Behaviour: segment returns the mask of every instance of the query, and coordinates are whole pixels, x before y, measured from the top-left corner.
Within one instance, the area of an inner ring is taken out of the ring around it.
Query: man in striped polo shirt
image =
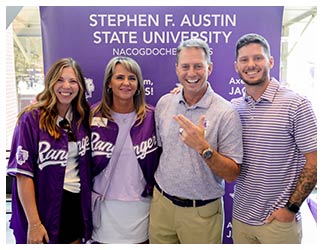
[[[246,93],[243,97],[231,100],[233,105],[240,115],[243,128],[243,138],[244,156],[240,174],[236,182],[233,209],[233,237],[234,243],[301,243],[302,235],[301,217],[299,211],[299,207],[315,187],[317,179],[317,128],[316,119],[310,103],[307,99],[280,85],[276,79],[270,77],[270,70],[274,64],[274,60],[270,53],[270,48],[266,39],[257,34],[248,34],[241,37],[236,44],[236,56],[235,69],[245,84]]]

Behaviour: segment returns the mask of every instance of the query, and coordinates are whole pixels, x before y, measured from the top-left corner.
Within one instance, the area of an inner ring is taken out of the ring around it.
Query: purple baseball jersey
[[[49,235],[50,243],[57,243],[58,239],[64,179],[67,162],[68,152],[68,139],[67,132],[61,129],[62,137],[56,140],[45,131],[39,128],[39,122],[40,110],[34,110],[23,114],[15,129],[12,141],[11,151],[6,174],[14,176],[20,174],[30,177],[34,180],[37,207],[42,224],[44,225]],[[82,124],[78,130],[75,120],[71,123],[77,139],[77,143],[79,154],[79,171],[81,186],[81,198],[83,218],[84,228],[84,240],[90,239],[92,231],[91,200],[91,161],[90,146],[89,129]],[[18,196],[16,178],[13,178],[12,199],[12,215],[10,225],[14,232],[16,243],[26,243],[27,239],[27,231],[28,225],[26,217]]]

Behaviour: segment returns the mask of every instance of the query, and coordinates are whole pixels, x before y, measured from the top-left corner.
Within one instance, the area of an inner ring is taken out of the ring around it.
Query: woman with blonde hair
[[[153,107],[146,104],[142,73],[139,64],[129,57],[113,57],[107,65],[104,78],[103,94],[101,101],[93,106],[91,114],[91,148],[94,165],[93,166],[94,180],[93,192],[99,195],[102,201],[94,200],[93,226],[92,240],[99,243],[148,243],[148,234],[150,199],[154,184],[154,173],[158,164],[159,152],[156,139]]]
[[[8,164],[7,173],[13,176],[12,209],[12,217],[9,225],[14,231],[16,243],[80,243],[89,239],[92,231],[91,202],[91,186],[89,126],[89,106],[85,98],[85,81],[80,66],[71,58],[63,58],[53,63],[45,77],[45,88],[36,98],[36,102],[28,106],[19,114],[12,141],[11,152]]]

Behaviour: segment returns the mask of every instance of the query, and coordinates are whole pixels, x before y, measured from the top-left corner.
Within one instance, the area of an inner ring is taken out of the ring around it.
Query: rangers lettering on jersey
[[[61,164],[61,166],[66,166],[67,162],[68,155],[68,151],[62,149],[54,150],[56,149],[51,149],[50,143],[46,141],[40,141],[39,144],[39,155],[38,162],[40,171],[41,170],[48,165],[56,165]]]
[[[77,142],[79,153],[80,156],[84,156],[85,155],[87,150],[91,150],[90,149],[89,137],[87,136],[85,137],[83,137],[81,141],[77,141]]]
[[[157,148],[157,143],[156,136],[153,136],[153,137],[146,139],[148,140],[143,141],[138,145],[134,146],[135,153],[138,159],[143,159],[147,156],[146,155],[156,150]]]
[[[104,155],[108,158],[111,158],[114,147],[115,146],[111,143],[100,140],[100,134],[95,132],[93,132],[91,138],[91,144],[92,152],[92,156],[97,156]]]

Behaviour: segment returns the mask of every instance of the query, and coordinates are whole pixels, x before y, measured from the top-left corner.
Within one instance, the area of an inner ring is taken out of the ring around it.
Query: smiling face
[[[129,102],[129,104],[133,105],[133,97],[135,94],[138,87],[138,80],[136,74],[133,73],[127,70],[125,66],[121,64],[117,64],[115,67],[115,70],[112,76],[110,81],[109,86],[112,90],[114,103],[117,102],[123,101]]]
[[[238,73],[240,77],[246,84],[250,86],[262,85],[266,85],[270,82],[270,77],[269,73],[271,68],[273,67],[274,63],[273,57],[269,57],[265,52],[264,48],[259,44],[255,43],[251,43],[245,46],[244,46],[239,49],[237,59],[235,63],[235,69],[237,73]]]
[[[178,56],[178,61],[176,67],[176,73],[180,82],[184,88],[184,96],[189,99],[191,98],[198,99],[202,97],[205,92],[207,88],[207,80],[212,71],[212,64],[208,64],[205,57],[205,53],[203,49],[197,48],[191,47],[193,48],[186,48],[182,49]]]
[[[73,99],[78,95],[79,89],[79,83],[75,73],[72,67],[64,67],[61,75],[58,79],[54,85],[53,89],[55,94],[57,98],[57,105],[58,113],[62,116],[64,117]]]

